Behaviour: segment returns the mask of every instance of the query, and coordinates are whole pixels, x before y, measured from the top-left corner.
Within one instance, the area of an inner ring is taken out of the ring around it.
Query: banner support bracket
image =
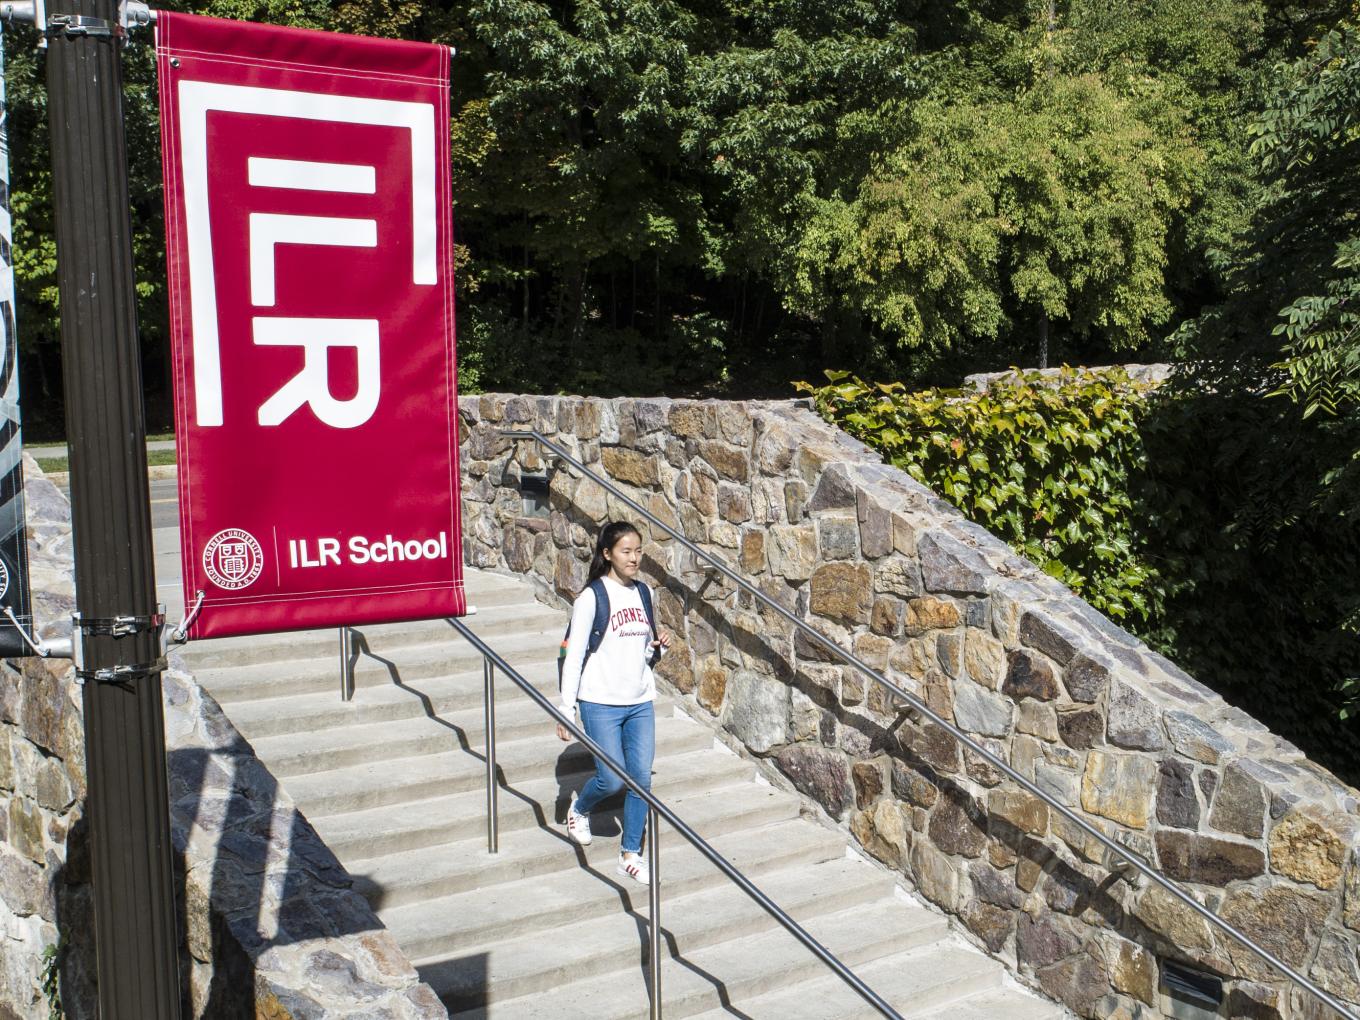
[[[126,38],[126,31],[124,27],[104,19],[88,16],[63,14],[50,16],[43,31],[48,37],[64,35],[97,38],[111,38],[122,40]]]
[[[27,645],[31,648],[36,656],[50,658],[70,659],[74,658],[72,642],[64,639],[45,642],[30,634],[13,612],[11,607],[6,606],[2,608],[4,615]]]
[[[196,599],[189,612],[177,627],[170,632],[168,644],[185,644],[188,639],[187,632],[201,611],[206,595],[206,590],[200,589],[196,593]]]

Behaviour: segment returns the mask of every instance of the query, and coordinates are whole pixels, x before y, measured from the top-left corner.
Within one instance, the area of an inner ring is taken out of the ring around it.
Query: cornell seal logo
[[[263,553],[258,541],[248,532],[238,529],[226,529],[213,536],[204,548],[202,560],[205,571],[212,583],[222,589],[235,590],[247,587],[260,577],[263,567]]]

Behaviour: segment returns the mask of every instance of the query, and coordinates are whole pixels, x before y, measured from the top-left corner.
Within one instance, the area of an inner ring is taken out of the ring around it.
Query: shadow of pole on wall
[[[178,749],[170,752],[172,831],[181,857],[179,902],[183,905],[186,954],[182,955],[186,1017],[253,1019],[271,994],[287,1010],[289,993],[256,987],[257,962],[266,952],[299,943],[375,930],[382,926],[350,888],[352,880],[299,811],[281,796],[277,781],[254,755],[248,743],[239,737],[220,749]],[[305,975],[325,983],[331,970],[341,982],[360,984],[351,963],[320,947],[309,954]]]
[[[63,935],[57,949],[58,982],[56,990],[65,1020],[98,1020],[96,947],[94,941],[94,908],[89,855],[89,825],[82,816],[68,831],[65,863],[52,879],[58,931]],[[52,995],[44,989],[50,1007],[56,1007]]]

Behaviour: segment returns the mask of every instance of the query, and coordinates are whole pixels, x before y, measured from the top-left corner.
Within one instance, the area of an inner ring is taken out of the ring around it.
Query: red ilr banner
[[[190,636],[203,637],[460,615],[465,612],[460,535],[449,148],[449,50],[445,47],[282,28],[162,12],[157,23],[185,612],[204,594]]]

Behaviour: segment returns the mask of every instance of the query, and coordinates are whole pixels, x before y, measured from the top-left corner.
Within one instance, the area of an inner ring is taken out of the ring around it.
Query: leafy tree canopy
[[[1149,339],[1151,327],[1167,322],[1172,310],[1163,281],[1172,216],[1186,205],[1200,156],[1184,131],[1162,133],[1099,77],[1089,74],[1040,76],[1032,86],[1009,100],[948,104],[926,101],[913,108],[909,141],[866,176],[852,201],[826,200],[810,223],[799,250],[801,274],[794,295],[812,312],[852,299],[897,345],[961,346],[975,336],[997,339],[1018,321],[1060,320],[1075,334],[1100,333],[1112,347],[1127,349]]]
[[[1337,17],[1323,3],[1283,5],[1254,0],[1024,0],[815,4],[806,0],[580,0],[570,4],[533,0],[172,0],[173,10],[454,44],[454,176],[464,385],[593,390],[782,393],[810,359],[922,381],[1033,359],[1039,335],[1051,333],[1054,357],[1103,359],[1116,351],[1150,351],[1166,331],[1220,300],[1258,192],[1247,127],[1263,105],[1273,60],[1295,57]],[[54,272],[41,57],[26,30],[8,32],[16,249],[30,425],[59,404]],[[165,418],[164,293],[154,72],[147,38],[126,50],[127,113],[141,311],[152,416]]]
[[[1273,67],[1262,110],[1249,126],[1258,189],[1248,226],[1237,239],[1222,298],[1176,332],[1172,345],[1185,360],[1171,396],[1145,440],[1149,449],[1148,506],[1163,573],[1178,580],[1166,606],[1160,637],[1196,675],[1254,708],[1289,690],[1287,734],[1354,766],[1354,728],[1340,729],[1335,713],[1353,714],[1360,691],[1360,461],[1360,325],[1353,302],[1360,285],[1360,148],[1355,121],[1360,104],[1360,47],[1354,25],[1344,23],[1322,36],[1304,56]]]

